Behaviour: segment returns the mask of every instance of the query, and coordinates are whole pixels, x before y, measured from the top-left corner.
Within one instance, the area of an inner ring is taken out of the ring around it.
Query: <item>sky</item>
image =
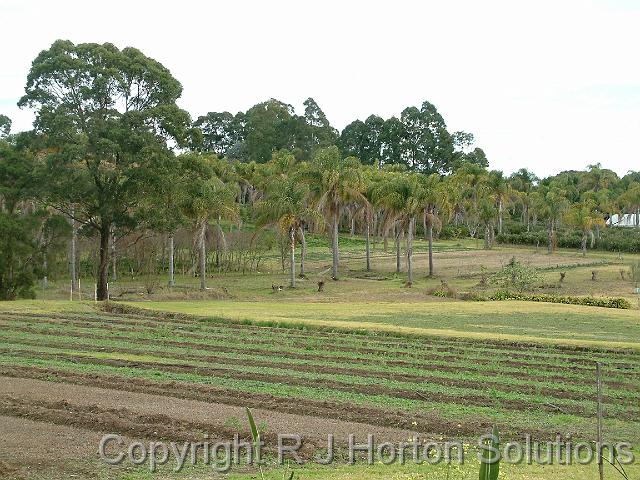
[[[475,134],[476,145],[484,149],[492,167],[510,173],[525,166],[541,177],[598,163],[621,174],[640,169],[640,0],[496,0],[347,1],[256,0],[163,2],[159,1],[0,0],[0,112],[14,120],[13,132],[29,129],[35,113],[17,108],[32,60],[56,39],[133,46],[164,64],[183,85],[184,91],[179,103],[195,118],[210,111],[242,111],[272,97],[293,105],[302,114],[304,99],[314,97],[336,129],[373,114],[387,118],[428,99],[443,116],[451,132],[461,130]]]

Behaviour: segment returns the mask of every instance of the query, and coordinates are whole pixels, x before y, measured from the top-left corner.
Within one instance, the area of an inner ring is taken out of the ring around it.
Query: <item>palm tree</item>
[[[383,230],[388,231],[395,226],[398,238],[401,233],[407,232],[407,249],[406,253],[407,263],[407,286],[411,286],[413,282],[413,266],[412,259],[416,217],[423,208],[421,186],[416,175],[401,173],[391,173],[385,181],[381,182],[374,195],[377,201],[384,209]]]
[[[522,207],[522,221],[527,227],[528,232],[530,229],[530,209],[532,200],[531,195],[535,187],[539,180],[533,173],[524,168],[522,168],[508,177],[512,188],[516,191],[516,195]]]
[[[290,242],[290,287],[294,289],[296,285],[295,258],[295,252],[296,238],[304,228],[304,224],[313,218],[317,218],[317,212],[309,207],[308,199],[310,191],[308,186],[294,178],[281,177],[274,180],[267,189],[265,198],[255,205],[259,215],[258,220],[258,225],[270,225],[277,224],[281,232],[289,238]],[[304,252],[303,250],[301,265],[302,274],[304,271]],[[304,242],[303,236],[300,242]]]
[[[199,263],[200,285],[201,290],[206,290],[206,234],[209,221],[214,218],[218,221],[218,228],[220,228],[220,219],[225,218],[234,220],[238,218],[237,186],[225,184],[215,173],[218,161],[217,157],[191,153],[180,156],[183,174],[181,180],[183,194],[180,203],[182,209],[186,216],[194,221],[197,234],[196,241],[199,252]]]
[[[594,211],[594,205],[590,202],[574,204],[566,214],[565,219],[568,224],[578,229],[582,233],[581,242],[581,248],[583,256],[586,256],[587,242],[589,235],[593,235],[593,230],[596,225],[604,226],[604,221],[598,213]]]
[[[559,188],[553,186],[541,186],[538,191],[532,193],[532,204],[540,218],[545,219],[547,223],[548,251],[549,254],[554,253],[556,246],[556,230],[557,226],[568,207],[569,203],[565,197],[561,188]]]
[[[441,180],[439,175],[433,174],[427,177],[420,176],[421,187],[419,191],[423,212],[423,220],[425,233],[428,243],[429,271],[429,276],[434,276],[433,248],[433,227],[439,223],[438,211],[444,204],[446,195],[443,191],[444,184]]]
[[[629,184],[629,185],[626,191],[619,197],[619,201],[622,207],[628,209],[629,213],[635,212],[636,220],[636,227],[640,228],[640,183],[633,182]]]
[[[497,226],[498,234],[502,234],[503,230],[503,213],[505,201],[509,196],[509,184],[501,171],[494,171],[489,172],[488,181],[488,186],[496,204],[498,213],[498,222]]]
[[[331,230],[332,248],[332,278],[337,281],[339,277],[339,223],[343,208],[352,200],[366,204],[366,199],[362,193],[365,188],[361,165],[358,159],[354,157],[342,158],[338,147],[332,146],[317,151],[309,165],[303,166],[302,173],[310,187],[318,209],[323,215]]]

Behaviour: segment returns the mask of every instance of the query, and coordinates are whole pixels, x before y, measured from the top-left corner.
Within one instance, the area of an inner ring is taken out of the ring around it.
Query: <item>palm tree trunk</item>
[[[202,220],[200,235],[199,244],[200,250],[199,254],[200,270],[200,290],[206,290],[206,234],[207,224],[206,220]]]
[[[396,273],[400,273],[401,269],[401,232],[399,228],[398,228],[396,232],[395,244],[396,248]]]
[[[407,260],[408,282],[407,286],[411,286],[413,282],[413,269],[412,265],[413,243],[413,232],[415,220],[416,219],[412,218],[409,223],[407,237]]]
[[[434,276],[433,249],[433,219],[428,224],[428,240],[429,272],[429,276]]]
[[[428,239],[428,223],[427,221],[428,213],[426,209],[423,215],[423,224],[424,240],[427,241]]]
[[[291,288],[295,288],[295,228],[290,226],[290,285]]]
[[[369,272],[371,271],[370,250],[370,226],[368,220],[366,223],[366,271]]]
[[[300,277],[303,278],[305,277],[305,261],[307,245],[306,244],[306,240],[304,232],[304,227],[300,227],[299,230],[301,241],[301,249],[300,272]]]
[[[498,203],[498,234],[502,234],[503,228],[503,202],[501,198]]]
[[[169,237],[169,276],[168,285],[171,287],[175,285],[174,268],[174,236],[172,233]]]
[[[338,275],[339,253],[338,249],[339,247],[338,243],[339,223],[339,213],[337,208],[334,214],[332,236],[332,277],[334,280],[338,280]]]

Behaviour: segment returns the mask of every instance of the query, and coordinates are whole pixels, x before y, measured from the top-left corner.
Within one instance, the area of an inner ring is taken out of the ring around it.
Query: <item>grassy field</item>
[[[344,236],[342,241],[342,278],[338,283],[328,279],[330,259],[325,239],[310,237],[306,277],[298,280],[297,288],[289,289],[276,252],[271,252],[259,272],[212,272],[207,291],[199,291],[194,276],[180,274],[176,288],[165,288],[163,275],[138,278],[123,273],[109,286],[114,301],[107,305],[91,302],[92,279],[83,278],[83,301],[69,301],[66,279],[51,279],[47,289],[39,290],[37,300],[0,303],[0,478],[31,479],[93,478],[138,480],[161,478],[211,478],[211,468],[196,467],[175,475],[167,465],[152,475],[142,467],[107,467],[96,459],[95,448],[102,433],[117,432],[131,439],[201,440],[204,431],[214,438],[249,437],[243,409],[251,406],[265,438],[272,441],[280,431],[302,433],[307,446],[321,448],[328,433],[335,433],[343,449],[347,434],[374,431],[388,441],[405,441],[416,435],[436,441],[460,439],[471,446],[496,423],[505,442],[529,436],[552,441],[558,433],[589,442],[595,439],[595,364],[600,361],[604,374],[605,439],[640,442],[640,312],[626,270],[635,256],[591,252],[586,258],[569,250],[549,255],[538,249],[505,247],[484,251],[480,242],[463,240],[436,243],[436,277],[426,277],[426,242],[416,241],[416,282],[407,289],[405,273],[396,273],[394,252],[376,244],[372,272],[364,272],[363,240]],[[428,292],[444,283],[461,298],[463,293],[487,295],[498,287],[480,281],[503,268],[513,257],[541,273],[534,292],[584,296],[621,296],[633,302],[630,310],[515,301],[483,302],[436,298]],[[477,478],[476,459],[459,466],[344,465],[343,459],[331,468],[310,464],[296,468],[300,479],[448,479]],[[503,465],[501,478],[527,480],[596,478],[595,466]],[[239,466],[224,478],[259,479],[254,467]],[[282,479],[282,470],[267,461],[266,479]],[[49,447],[44,453],[31,447],[35,438]],[[640,463],[628,467],[633,476],[640,474]],[[324,292],[317,292],[319,280],[325,280]],[[271,285],[284,285],[283,291],[274,291]]]
[[[605,374],[606,431],[608,440],[640,441],[637,421],[640,416],[637,393],[640,388],[640,352],[635,348],[615,349],[626,325],[628,333],[625,344],[638,346],[638,324],[628,312],[550,305],[552,316],[566,315],[568,327],[553,334],[542,334],[526,313],[530,305],[517,303],[499,304],[500,308],[484,312],[487,328],[477,336],[465,335],[484,323],[478,316],[477,303],[433,303],[424,317],[420,310],[427,305],[357,304],[341,316],[333,304],[310,305],[293,302],[289,305],[224,303],[153,305],[180,311],[195,311],[205,316],[182,315],[173,317],[153,312],[110,313],[95,309],[92,304],[32,301],[3,304],[0,308],[0,374],[4,378],[42,380],[70,385],[106,388],[115,395],[123,391],[152,393],[168,399],[178,398],[225,405],[248,406],[282,414],[291,413],[322,421],[357,422],[418,433],[430,438],[452,439],[461,438],[472,441],[496,423],[505,439],[521,439],[526,433],[541,439],[553,439],[557,431],[585,441],[594,437],[594,364],[601,361]],[[87,420],[64,413],[73,409],[73,394],[63,406],[24,398],[18,403],[4,396],[0,414],[17,416],[28,409],[30,419],[73,425],[103,432],[109,426],[99,417]],[[362,467],[355,476],[352,470],[313,469],[303,471],[305,478],[382,478],[384,471]],[[619,322],[618,330],[601,339],[579,338],[582,347],[554,344],[561,333],[561,344],[568,344],[598,324],[600,312],[608,313],[607,323]],[[146,416],[143,425],[126,433],[143,436],[161,430],[168,420]],[[544,478],[532,467],[513,467],[513,478]],[[419,325],[440,315],[446,325],[439,335]],[[396,467],[395,478],[419,478],[420,471]],[[508,322],[524,333],[516,344],[498,335],[517,335]],[[183,436],[195,435],[206,426],[194,422]],[[401,331],[412,335],[398,335],[393,332],[403,325],[403,317],[408,324]],[[218,427],[229,424],[229,418],[218,418]],[[380,317],[375,321],[363,319],[374,312]],[[491,328],[512,332],[492,335]],[[376,327],[365,330],[370,325],[385,327],[383,336]],[[333,321],[339,329],[328,330]],[[543,341],[530,343],[530,336]],[[269,419],[262,428],[269,432]],[[250,318],[253,322],[233,322]]]

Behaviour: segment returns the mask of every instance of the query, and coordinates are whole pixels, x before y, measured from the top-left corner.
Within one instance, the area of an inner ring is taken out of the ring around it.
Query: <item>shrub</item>
[[[499,271],[493,275],[490,279],[492,283],[505,288],[514,287],[520,292],[531,288],[533,284],[539,280],[539,276],[537,270],[533,267],[527,266],[518,261],[515,257],[512,257],[511,261]]]
[[[631,305],[629,301],[620,297],[592,297],[564,296],[545,294],[526,294],[519,292],[511,292],[507,290],[499,291],[488,297],[489,300],[496,301],[516,300],[554,303],[578,305],[602,307],[607,308],[630,309]]]

